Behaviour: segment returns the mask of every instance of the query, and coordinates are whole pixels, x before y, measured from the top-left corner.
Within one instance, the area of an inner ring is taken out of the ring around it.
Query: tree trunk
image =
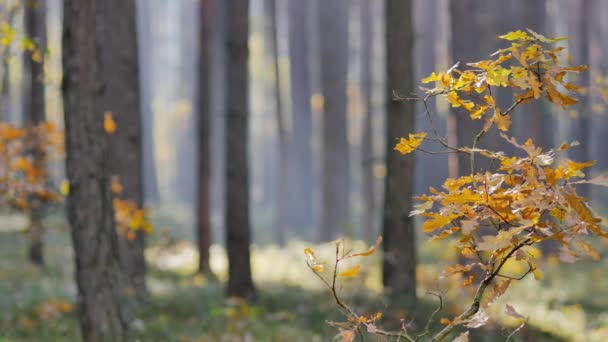
[[[249,211],[249,202],[248,145],[247,141],[248,133],[248,68],[249,0],[225,0],[226,10],[226,31],[225,39],[226,57],[226,94],[230,94],[226,99],[226,161],[226,209],[225,213],[226,235],[226,244],[229,264],[227,293],[229,296],[250,297],[254,295],[254,288],[251,275],[250,254],[249,250],[251,238]]]
[[[590,50],[589,42],[590,38],[590,19],[592,4],[592,0],[581,0],[574,4],[576,11],[572,16],[573,28],[574,32],[571,33],[572,40],[569,42],[573,65],[590,64],[589,54]],[[570,151],[570,156],[578,161],[583,162],[589,161],[593,159],[591,155],[591,139],[590,141],[593,120],[590,106],[589,95],[580,95],[577,111],[577,117],[571,119],[571,123],[570,140],[577,140],[581,142],[581,145]],[[591,87],[590,71],[580,72],[578,78],[578,85],[587,89]],[[582,184],[577,187],[577,192],[583,197],[588,198],[590,194],[590,187],[586,184]]]
[[[413,183],[415,166],[413,154],[403,156],[394,151],[394,145],[398,138],[406,135],[415,129],[414,103],[407,101],[394,101],[393,94],[408,94],[414,89],[413,50],[413,39],[412,4],[411,0],[386,0],[385,7],[386,17],[385,21],[386,63],[386,168],[383,231],[384,239],[383,284],[387,292],[404,297],[412,304],[416,299],[416,252],[414,219],[408,215],[412,207]]]
[[[450,65],[460,61],[461,65],[487,58],[481,51],[490,51],[494,46],[496,40],[492,30],[482,29],[492,24],[492,14],[490,2],[481,2],[473,0],[450,0],[451,40],[451,50],[452,57]],[[475,135],[480,131],[483,125],[483,120],[470,120],[468,113],[460,108],[451,108],[450,112],[449,127],[449,135],[455,133],[456,141],[450,141],[459,146],[472,146]],[[451,155],[458,160],[458,176],[469,175],[471,171],[469,155],[460,153]],[[484,158],[476,158],[476,170],[482,170],[490,165]],[[492,144],[496,141],[482,141],[482,145]],[[492,132],[485,135],[492,136]]]
[[[277,130],[277,148],[276,167],[278,172],[278,176],[275,187],[275,214],[274,229],[276,241],[282,246],[285,245],[286,240],[287,210],[288,205],[287,198],[287,188],[289,183],[287,179],[288,175],[287,171],[288,163],[288,142],[283,111],[281,90],[279,57],[277,26],[277,14],[276,9],[277,5],[276,0],[266,0],[265,3],[267,17],[268,21],[269,37],[272,55],[271,62],[273,67],[274,83],[275,115]]]
[[[45,95],[44,72],[44,59],[40,60],[34,60],[33,54],[29,52],[24,52],[24,69],[26,89],[26,95],[24,99],[24,122],[26,127],[32,127],[41,123],[45,120]],[[28,37],[35,42],[42,55],[46,49],[46,0],[39,0],[28,3],[25,7],[25,16],[24,24]],[[36,199],[32,204],[29,213],[30,224],[29,231],[30,242],[29,257],[30,261],[35,265],[42,266],[44,262],[43,258],[44,228],[42,224],[42,201]],[[32,152],[34,167],[38,170],[46,170],[45,157],[39,149]]]
[[[348,123],[346,109],[347,97],[346,90],[348,62],[348,4],[346,0],[326,0],[321,3],[319,8],[321,59],[321,84],[324,101],[322,131],[322,163],[321,236],[322,240],[330,240],[336,238],[344,226],[348,225],[350,221],[350,183],[349,146],[347,134]]]
[[[155,146],[153,137],[154,125],[154,113],[152,107],[152,103],[154,100],[154,84],[158,81],[155,76],[157,72],[155,70],[155,50],[154,46],[158,43],[154,40],[153,31],[154,20],[152,16],[153,6],[150,0],[136,0],[138,32],[138,45],[140,61],[140,73],[142,120],[143,161],[144,169],[143,179],[144,183],[144,198],[145,202],[157,204],[160,200],[155,157]]]
[[[292,135],[289,144],[290,151],[289,156],[289,176],[292,181],[288,184],[289,208],[290,221],[294,225],[296,233],[304,234],[313,222],[313,189],[312,166],[312,154],[311,143],[312,131],[310,74],[311,70],[308,56],[309,50],[309,28],[308,18],[310,2],[297,0],[288,0],[290,82],[292,113]]]
[[[363,212],[363,229],[364,235],[367,240],[372,240],[378,231],[376,217],[376,192],[374,188],[374,175],[373,171],[375,162],[373,144],[374,146],[372,98],[372,62],[373,42],[372,38],[373,18],[372,3],[367,0],[361,0],[360,4],[361,42],[360,40],[361,62],[361,93],[363,105],[363,113],[364,117],[361,144],[362,180]]]
[[[140,104],[139,72],[135,15],[135,0],[106,0],[99,13],[105,21],[104,26],[96,28],[102,32],[103,48],[97,58],[101,61],[102,79],[105,88],[101,98],[101,110],[111,112],[116,123],[116,131],[111,135],[109,149],[112,162],[109,166],[111,174],[119,177],[123,190],[117,197],[133,201],[140,209],[143,205],[142,119]],[[129,291],[137,299],[142,299],[145,295],[145,285],[144,232],[138,229],[133,240],[128,240],[124,231],[119,234],[119,240],[121,265]]]
[[[210,118],[211,80],[210,70],[211,58],[211,18],[216,15],[213,0],[201,0],[200,5],[200,14],[199,23],[200,27],[199,40],[199,65],[198,108],[199,112],[198,125],[198,180],[197,241],[199,253],[199,272],[206,274],[211,274],[209,259],[209,250],[211,243],[211,211],[210,204],[211,164],[211,131],[210,126],[211,122]]]
[[[108,22],[100,2],[93,0],[64,0],[64,6],[62,58],[64,74],[62,87],[65,113],[66,143],[66,173],[71,186],[67,202],[67,209],[75,255],[75,275],[78,288],[78,305],[80,322],[83,339],[87,341],[124,341],[127,321],[124,296],[125,290],[119,254],[119,240],[117,234],[112,201],[109,139],[103,129],[105,105],[103,99],[108,89],[104,76],[105,70],[102,55],[109,52],[117,52],[108,49],[103,29]]]

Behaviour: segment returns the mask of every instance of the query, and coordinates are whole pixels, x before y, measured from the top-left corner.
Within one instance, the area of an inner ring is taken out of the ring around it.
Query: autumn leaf
[[[349,268],[342,272],[340,272],[338,276],[344,278],[352,277],[356,277],[360,272],[360,265],[356,265],[354,266]]]
[[[422,142],[426,136],[425,132],[414,134],[409,134],[408,139],[402,138],[400,139],[399,143],[395,146],[395,150],[399,151],[402,154],[407,154],[413,152]]]
[[[462,333],[453,340],[451,341],[454,342],[469,342],[469,331],[466,331]]]
[[[116,125],[112,115],[113,115],[112,112],[108,111],[104,113],[104,120],[103,124],[104,130],[106,133],[111,134],[115,133],[116,129]]]
[[[376,243],[372,246],[365,252],[352,254],[346,257],[366,257],[372,255],[379,247],[383,240],[384,239],[380,236],[378,236]]]
[[[498,38],[511,41],[520,40],[530,40],[531,38],[526,32],[519,30],[517,31],[513,31],[508,33],[504,35],[499,36]]]
[[[354,330],[347,330],[340,328],[340,336],[342,337],[342,341],[345,342],[353,342],[356,335]]]
[[[443,227],[451,222],[455,219],[461,215],[455,214],[444,215],[437,213],[429,213],[431,218],[426,220],[423,224],[422,228],[424,232],[428,233],[434,231]]]
[[[508,131],[511,125],[511,118],[509,114],[505,115],[501,114],[499,110],[497,109],[494,116],[494,121],[498,129],[502,131]]]

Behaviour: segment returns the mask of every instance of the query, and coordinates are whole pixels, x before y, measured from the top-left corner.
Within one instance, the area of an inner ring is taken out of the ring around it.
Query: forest
[[[608,0],[0,0],[0,342],[19,341],[245,341],[454,341],[552,341],[608,342],[608,260],[608,156],[602,152],[608,121]]]

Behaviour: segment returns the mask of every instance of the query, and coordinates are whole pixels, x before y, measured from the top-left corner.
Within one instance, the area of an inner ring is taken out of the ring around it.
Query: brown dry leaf
[[[356,335],[354,330],[347,330],[340,328],[340,333],[343,342],[353,342]]]

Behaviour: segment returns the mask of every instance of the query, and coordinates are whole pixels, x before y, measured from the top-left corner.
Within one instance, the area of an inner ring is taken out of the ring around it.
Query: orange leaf
[[[113,134],[116,130],[116,125],[114,120],[112,116],[112,112],[107,111],[104,115],[104,121],[103,125],[105,132],[109,134]]]

